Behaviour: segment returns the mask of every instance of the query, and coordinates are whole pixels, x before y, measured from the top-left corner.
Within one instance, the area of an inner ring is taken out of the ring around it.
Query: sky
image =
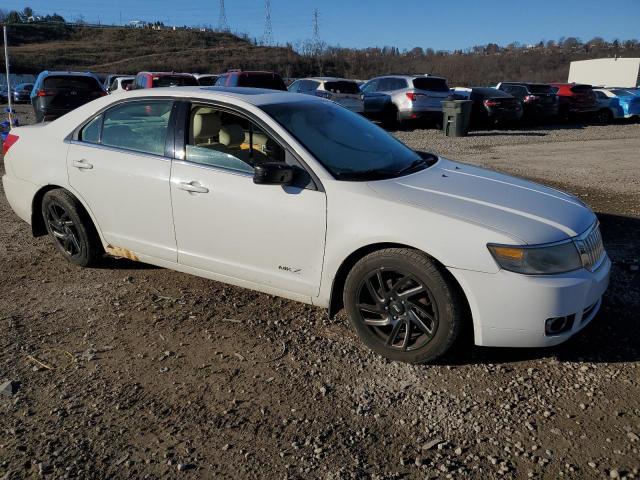
[[[598,35],[608,40],[640,38],[640,0],[581,0],[577,3],[558,0],[458,0],[451,2],[444,0],[270,0],[274,42],[281,44],[302,42],[313,37],[313,11],[318,8],[320,37],[327,44],[353,48],[392,46],[409,50],[416,46],[438,50],[455,50],[492,42],[504,45],[516,41],[526,45],[572,35],[586,41]],[[218,26],[219,0],[33,0],[27,1],[3,0],[0,8],[21,10],[28,5],[38,14],[59,13],[70,21],[82,16],[89,23],[121,24],[132,20],[161,21],[167,25]],[[265,27],[265,0],[225,0],[226,16],[231,30],[261,39]]]

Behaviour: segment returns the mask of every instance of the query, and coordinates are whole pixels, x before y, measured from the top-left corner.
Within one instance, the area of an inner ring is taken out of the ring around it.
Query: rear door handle
[[[86,160],[83,159],[79,160],[74,160],[72,165],[76,168],[81,169],[93,169],[93,165],[89,163]]]
[[[182,190],[189,192],[196,193],[208,193],[209,189],[203,186],[196,181],[189,182],[179,182],[177,186]]]

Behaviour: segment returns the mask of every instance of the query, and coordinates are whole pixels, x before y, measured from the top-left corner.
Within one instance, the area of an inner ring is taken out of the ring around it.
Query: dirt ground
[[[79,269],[65,262],[47,238],[32,239],[28,226],[16,217],[0,194],[0,382],[14,380],[18,391],[0,395],[0,479],[46,478],[321,478],[325,479],[472,478],[640,478],[640,272],[640,124],[527,131],[482,132],[463,139],[449,139],[434,131],[398,132],[398,136],[412,146],[545,182],[577,194],[594,208],[601,220],[605,244],[614,262],[611,285],[600,314],[581,334],[560,347],[542,350],[489,349],[463,344],[439,365],[415,366],[389,362],[368,351],[356,337],[343,314],[330,321],[324,310],[166,270],[122,260],[106,260],[101,268]]]

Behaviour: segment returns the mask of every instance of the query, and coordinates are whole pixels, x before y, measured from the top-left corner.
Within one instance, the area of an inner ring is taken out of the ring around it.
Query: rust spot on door
[[[105,249],[107,254],[111,255],[115,257],[125,258],[134,261],[139,261],[139,259],[135,253],[127,249],[110,245],[107,245]]]

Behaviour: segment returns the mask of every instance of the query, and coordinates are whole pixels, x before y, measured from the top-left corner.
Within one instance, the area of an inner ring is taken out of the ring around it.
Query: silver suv
[[[428,120],[440,122],[442,118],[442,107],[441,102],[451,95],[448,85],[444,78],[428,75],[388,75],[371,79],[361,87],[364,97],[365,116],[375,120],[379,120],[388,125],[398,125],[405,121],[412,120]]]

